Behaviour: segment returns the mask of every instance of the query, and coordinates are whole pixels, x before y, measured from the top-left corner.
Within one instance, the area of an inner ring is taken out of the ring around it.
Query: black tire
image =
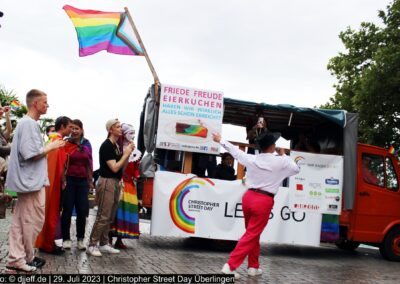
[[[359,247],[360,244],[361,243],[348,240],[339,240],[341,241],[337,241],[335,244],[338,248],[349,251],[353,251]]]
[[[386,259],[390,261],[400,261],[400,227],[394,227],[387,233],[383,241],[380,245],[379,249],[382,256]]]

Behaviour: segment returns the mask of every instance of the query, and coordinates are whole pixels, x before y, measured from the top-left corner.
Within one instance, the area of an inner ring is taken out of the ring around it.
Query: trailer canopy
[[[262,103],[257,103],[227,98],[224,98],[224,117],[223,122],[226,123],[241,126],[246,126],[247,118],[249,116],[258,116],[261,114],[268,117],[269,122],[277,128],[281,128],[288,125],[288,124],[292,115],[291,126],[299,128],[308,128],[321,122],[321,119],[331,122],[343,128],[346,126],[346,112],[342,110],[318,109],[292,106],[294,105],[284,104],[273,105]]]
[[[267,118],[268,122],[268,128],[272,131],[277,131],[281,132],[283,137],[292,141],[294,144],[298,138],[299,133],[312,133],[313,137],[318,140],[322,153],[344,155],[344,179],[343,183],[344,209],[352,209],[353,207],[356,184],[357,141],[358,115],[353,113],[348,113],[342,110],[318,109],[314,108],[298,107],[287,104],[281,104],[275,105],[225,98],[224,101],[224,112],[223,123],[246,127],[253,125],[256,117],[263,116]]]

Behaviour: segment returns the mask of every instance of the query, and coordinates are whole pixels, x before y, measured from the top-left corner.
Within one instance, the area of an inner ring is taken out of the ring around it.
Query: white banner
[[[151,235],[166,236],[201,237],[214,239],[237,240],[241,237],[245,230],[241,199],[246,190],[241,180],[229,181],[199,178],[191,174],[186,175],[177,173],[158,171],[155,176],[153,199],[151,230]],[[274,199],[275,203],[269,222],[261,237],[261,242],[269,242],[318,246],[320,241],[321,219],[322,215],[317,213],[291,212],[289,208],[289,189],[281,187]]]
[[[212,141],[212,133],[215,132],[221,133],[223,113],[223,92],[212,91],[162,84],[161,89],[160,104],[157,135],[156,147],[165,149],[214,154],[219,154],[219,144]]]
[[[292,211],[298,211],[317,212],[327,214],[331,214],[340,215],[341,210],[342,198],[343,170],[343,156],[317,154],[311,153],[291,151],[291,157],[300,164],[301,170],[297,175],[290,177],[289,183],[290,191],[290,207]]]

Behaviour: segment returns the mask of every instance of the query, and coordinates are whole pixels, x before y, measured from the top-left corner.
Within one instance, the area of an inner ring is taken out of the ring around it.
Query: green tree
[[[8,90],[2,85],[0,85],[0,101],[2,106],[10,105],[12,101],[18,101],[21,103],[21,107],[12,109],[11,114],[12,114],[11,119],[11,123],[12,121],[13,128],[15,128],[18,120],[24,116],[27,112],[27,107],[19,101],[19,100],[16,94],[13,90]],[[39,123],[41,130],[42,133],[45,133],[45,130],[47,126],[53,124],[55,119],[49,118],[44,117],[40,119]],[[5,125],[5,122],[2,124]]]
[[[0,85],[0,101],[2,106],[6,106],[11,104],[12,101],[19,101],[17,97],[17,96],[13,90],[8,90],[2,85]],[[27,108],[23,105],[20,106],[22,107],[15,109],[17,108],[13,108],[11,111],[11,122],[13,126],[14,129],[16,125],[18,120],[27,112]],[[5,126],[5,120],[2,125]]]
[[[40,118],[39,123],[40,128],[44,138],[45,135],[47,126],[52,125],[54,124],[54,120],[53,118],[49,118],[43,117],[44,118]]]
[[[384,147],[391,145],[399,145],[400,139],[400,24],[400,0],[395,0],[386,7],[386,11],[379,11],[378,16],[382,21],[382,25],[378,26],[372,23],[361,23],[359,30],[354,30],[349,27],[338,35],[345,47],[346,52],[340,53],[329,61],[328,68],[338,81],[335,85],[336,93],[322,108],[335,108],[344,109],[350,112],[358,112],[360,116],[359,131],[359,141]]]

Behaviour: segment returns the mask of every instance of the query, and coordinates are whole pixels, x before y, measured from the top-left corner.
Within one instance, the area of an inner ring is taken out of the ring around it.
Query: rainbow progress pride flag
[[[105,50],[110,53],[125,55],[144,55],[144,52],[137,39],[132,26],[129,22],[126,13],[114,12],[106,12],[91,10],[81,10],[65,4],[63,8],[71,20],[76,30],[79,43],[79,56],[86,56],[94,54],[100,51]]]
[[[14,110],[16,110],[20,108],[21,107],[21,103],[17,100],[13,100],[10,104],[11,108]]]

